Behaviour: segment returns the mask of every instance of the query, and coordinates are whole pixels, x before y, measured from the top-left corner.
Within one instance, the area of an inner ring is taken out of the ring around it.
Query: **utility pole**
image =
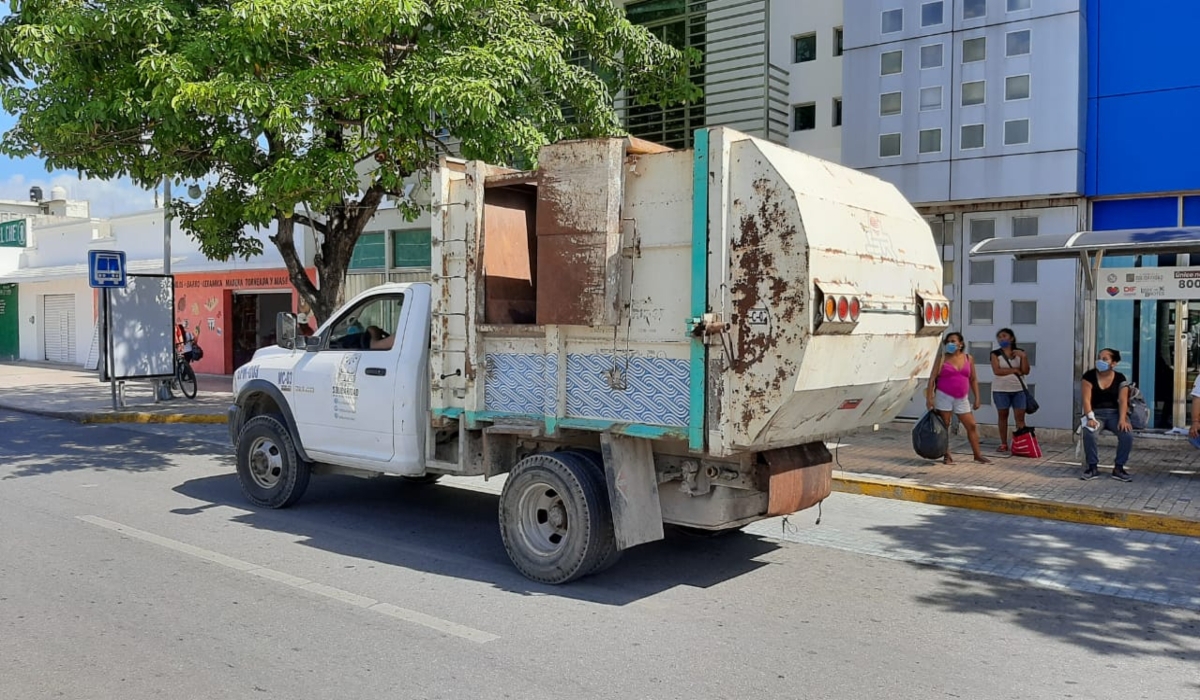
[[[171,179],[168,175],[163,177],[163,275],[171,275]],[[158,391],[158,400],[170,400],[175,398],[170,389],[171,379],[162,379]],[[175,327],[173,322],[169,337],[174,338]],[[172,355],[172,370],[175,360]],[[174,346],[172,342],[172,353],[174,353]]]

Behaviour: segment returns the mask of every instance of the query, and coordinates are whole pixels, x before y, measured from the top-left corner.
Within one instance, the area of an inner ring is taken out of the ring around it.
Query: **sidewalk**
[[[862,430],[830,445],[835,455],[834,489],[844,492],[957,507],[1162,533],[1200,537],[1200,452],[1183,441],[1138,439],[1129,467],[1135,481],[1127,484],[1110,479],[1103,463],[1112,458],[1113,448],[1101,446],[1101,479],[1085,482],[1078,479],[1081,468],[1072,443],[1042,441],[1043,459],[1035,460],[996,454],[997,439],[984,437],[984,450],[992,464],[974,464],[964,435],[952,437],[953,466],[918,458],[912,451],[908,425],[894,424],[876,431]],[[157,404],[147,381],[127,384],[127,408],[114,413],[108,383],[99,383],[94,372],[35,363],[0,363],[0,408],[89,423],[225,423],[225,410],[232,401],[230,377],[201,376],[197,400],[181,398]]]
[[[110,384],[98,381],[96,372],[74,367],[64,367],[40,363],[21,362],[17,363],[0,363],[0,408],[87,423],[226,423],[225,411],[232,400],[230,377],[204,375],[198,376],[198,392],[195,400],[178,396],[173,400],[156,403],[154,390],[149,381],[131,381],[125,383],[125,406],[117,411],[113,411]]]
[[[908,426],[899,425],[848,435],[835,449],[835,490],[912,501],[1187,536],[1200,536],[1200,452],[1182,441],[1174,449],[1140,449],[1136,441],[1128,468],[1135,480],[1127,484],[1109,478],[1113,448],[1101,446],[1101,478],[1086,482],[1078,479],[1082,469],[1073,444],[1042,444],[1043,458],[1038,460],[996,454],[997,440],[984,438],[983,451],[992,464],[976,464],[964,435],[950,439],[955,465],[918,458],[912,450]]]

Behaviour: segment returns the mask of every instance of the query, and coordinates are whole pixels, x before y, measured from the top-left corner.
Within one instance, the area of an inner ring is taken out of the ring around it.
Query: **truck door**
[[[292,378],[294,405],[303,443],[311,451],[375,462],[389,462],[394,455],[395,445],[393,424],[397,361],[401,346],[396,334],[404,303],[404,293],[392,293],[370,297],[343,311],[323,333],[317,350],[306,353],[297,364]]]

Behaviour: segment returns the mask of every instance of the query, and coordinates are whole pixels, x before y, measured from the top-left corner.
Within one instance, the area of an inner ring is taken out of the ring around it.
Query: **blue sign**
[[[126,284],[126,254],[122,251],[103,251],[93,250],[88,252],[89,283],[91,288],[124,288]]]

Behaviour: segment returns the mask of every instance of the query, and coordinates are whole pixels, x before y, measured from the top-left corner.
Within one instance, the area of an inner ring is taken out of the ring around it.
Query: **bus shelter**
[[[1192,254],[1200,256],[1200,227],[1181,227],[1080,232],[1064,235],[988,239],[973,246],[969,252],[971,258],[1011,256],[1018,260],[1054,260],[1073,259],[1078,261],[1080,307],[1077,316],[1081,330],[1075,341],[1076,377],[1080,376],[1097,354],[1099,304],[1112,301],[1155,302],[1173,312],[1169,339],[1172,358],[1181,358],[1171,362],[1171,415],[1173,427],[1188,426],[1189,362],[1188,302],[1200,302],[1200,267],[1191,267]],[[1151,256],[1175,256],[1175,266],[1103,266],[1105,259]],[[1076,415],[1081,414],[1080,396],[1075,394]]]

